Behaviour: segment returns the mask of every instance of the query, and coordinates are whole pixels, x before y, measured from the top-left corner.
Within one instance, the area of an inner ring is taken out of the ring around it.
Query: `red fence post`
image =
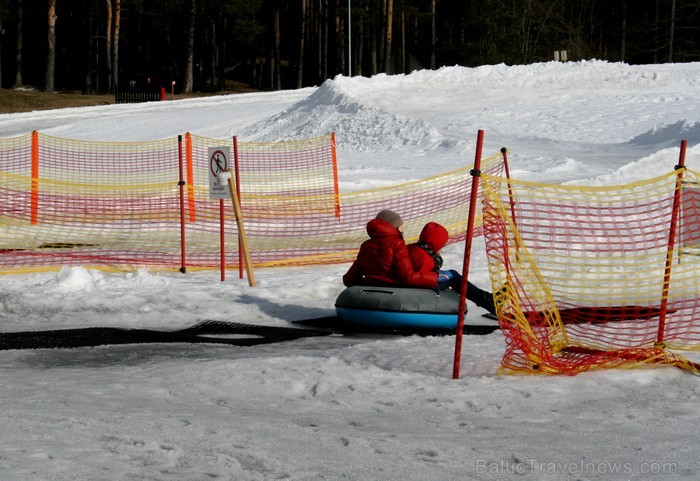
[[[233,153],[234,161],[235,183],[236,193],[242,206],[240,179],[239,160],[238,143],[237,136],[233,136]],[[244,265],[243,252],[241,248],[242,242],[243,240],[239,231],[238,236],[239,247],[238,252],[239,278],[243,280],[244,274]]]
[[[178,135],[178,148],[179,170],[179,180],[178,184],[179,188],[180,215],[181,229],[181,263],[180,272],[185,273],[186,271],[186,248],[185,237],[186,239],[185,220],[184,193],[185,180],[184,179],[183,155],[182,140],[182,135]]]
[[[224,199],[219,199],[219,220],[220,224],[219,228],[220,230],[220,278],[221,282],[225,282],[226,261],[225,238],[225,212]]]
[[[39,191],[38,178],[39,180],[39,149],[38,132],[33,130],[31,141],[31,183],[30,206],[30,223],[35,226],[38,222],[38,213]]]
[[[680,205],[683,174],[685,170],[685,156],[688,142],[684,139],[681,143],[678,166],[676,166],[677,174],[674,193],[671,220],[669,230],[667,253],[666,257],[662,297],[660,307],[658,332],[657,333],[657,343],[660,344],[664,342],[665,323],[668,303],[668,296],[670,288],[671,272],[673,253],[675,242]]]
[[[453,379],[458,379],[461,359],[461,351],[466,304],[466,296],[472,240],[474,228],[480,171],[484,132],[483,130],[479,130],[477,139],[474,166],[471,172],[472,178],[472,182],[465,246],[463,269],[462,274],[463,278],[460,290],[460,297],[458,311],[453,370]]]

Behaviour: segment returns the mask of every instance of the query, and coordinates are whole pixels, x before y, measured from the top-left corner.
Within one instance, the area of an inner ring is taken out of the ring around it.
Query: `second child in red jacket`
[[[433,272],[438,275],[437,283],[431,287],[442,290],[450,288],[454,290],[459,290],[462,282],[462,276],[454,270],[442,270],[443,261],[440,252],[449,239],[449,233],[441,224],[430,222],[423,227],[417,242],[408,245],[409,256],[415,270],[426,273]],[[491,313],[495,315],[495,308],[492,294],[479,288],[468,281],[466,298]]]

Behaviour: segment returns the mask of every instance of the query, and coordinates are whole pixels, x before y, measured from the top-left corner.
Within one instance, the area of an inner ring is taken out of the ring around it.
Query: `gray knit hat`
[[[384,209],[377,214],[376,219],[384,220],[390,224],[394,227],[397,228],[403,224],[403,221],[399,214],[387,209]]]

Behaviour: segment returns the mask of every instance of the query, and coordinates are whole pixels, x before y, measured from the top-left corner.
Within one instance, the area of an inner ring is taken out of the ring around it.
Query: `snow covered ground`
[[[460,380],[451,380],[454,337],[335,336],[250,347],[197,344],[149,344],[70,349],[0,351],[0,481],[230,480],[394,480],[398,481],[515,480],[700,480],[698,412],[699,378],[674,368],[593,372],[571,377],[496,376],[504,344],[500,331],[487,336],[465,336]],[[397,76],[339,77],[316,88],[141,104],[129,104],[0,115],[0,137],[16,136],[35,130],[63,138],[129,141],[155,140],[188,132],[219,139],[237,135],[242,141],[300,139],[336,131],[342,191],[363,189],[423,178],[473,162],[477,129],[485,130],[485,156],[507,146],[513,177],[555,183],[622,184],[674,169],[681,139],[689,140],[686,166],[700,171],[700,63],[636,66],[595,61],[514,66],[454,67]],[[289,327],[293,320],[331,315],[347,265],[256,270],[256,288],[232,275],[222,284],[218,272],[106,274],[76,266],[45,274],[0,276],[0,332],[101,326],[166,329],[186,328],[204,319]],[[481,239],[476,241],[470,279],[480,286],[489,286]],[[461,267],[462,246],[454,245],[445,253],[446,265]],[[471,305],[466,323],[484,323],[480,309]]]

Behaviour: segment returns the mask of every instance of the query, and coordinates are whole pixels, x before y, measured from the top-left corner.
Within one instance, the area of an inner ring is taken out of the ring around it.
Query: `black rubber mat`
[[[328,336],[331,332],[320,330],[266,326],[218,321],[203,321],[191,327],[176,331],[162,331],[158,330],[104,327],[95,327],[38,331],[12,332],[0,333],[0,350],[56,348],[71,348],[106,345],[155,343],[209,343],[248,346],[286,341],[313,336]]]
[[[455,330],[417,329],[404,330],[390,329],[375,329],[344,322],[334,315],[329,317],[294,321],[292,323],[304,328],[267,326],[219,321],[202,321],[191,327],[175,331],[147,329],[103,327],[94,327],[37,331],[9,332],[0,333],[0,350],[40,349],[53,348],[74,348],[107,345],[158,343],[201,343],[224,344],[238,346],[250,346],[288,341],[303,338],[339,334],[346,335],[368,333],[399,335],[453,335]],[[499,329],[498,325],[464,325],[464,334],[477,335],[485,335]]]

